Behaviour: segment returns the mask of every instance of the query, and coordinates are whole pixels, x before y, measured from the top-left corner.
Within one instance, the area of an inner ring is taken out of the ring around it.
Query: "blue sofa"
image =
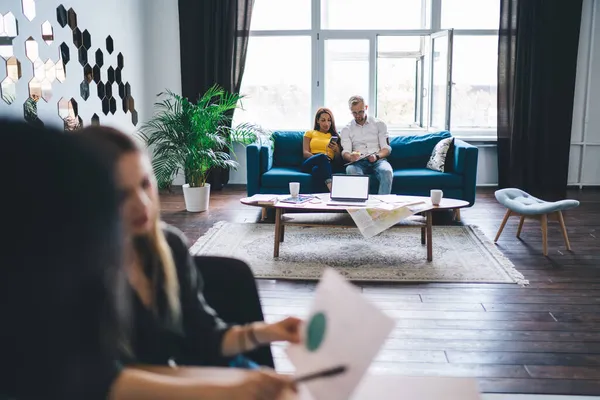
[[[451,172],[440,172],[427,169],[426,165],[436,144],[444,138],[452,137],[449,131],[441,132],[410,136],[399,136],[391,138],[390,143],[392,151],[388,159],[394,170],[392,194],[429,196],[431,188],[442,189],[445,197],[466,200],[473,206],[475,200],[478,148],[456,138]],[[272,194],[282,194],[289,193],[289,182],[300,182],[301,193],[321,193],[327,191],[325,187],[313,187],[311,174],[301,172],[300,167],[303,161],[302,146],[304,131],[278,131],[273,134],[271,143],[263,144],[252,144],[247,147],[247,192],[249,197],[257,193]],[[377,193],[378,183],[376,177],[372,175],[370,193]],[[340,165],[335,172],[345,172],[345,168]]]

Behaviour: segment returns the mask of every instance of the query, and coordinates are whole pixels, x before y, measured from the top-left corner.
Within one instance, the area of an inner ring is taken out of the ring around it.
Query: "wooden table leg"
[[[274,250],[273,257],[275,258],[279,257],[279,251],[281,235],[282,221],[282,209],[280,208],[276,208],[275,219],[275,223],[274,246]]]
[[[426,244],[426,227],[421,227],[421,244]]]
[[[426,212],[426,233],[427,255],[427,259],[428,261],[432,261],[433,257],[432,246],[432,211],[430,210]]]
[[[267,218],[267,209],[266,207],[262,207],[261,216],[261,221],[264,222]]]
[[[280,242],[284,242],[285,232],[285,226],[282,222],[280,229]]]
[[[460,209],[456,208],[458,209],[454,209],[453,216],[454,221],[459,222],[461,222],[461,214]]]

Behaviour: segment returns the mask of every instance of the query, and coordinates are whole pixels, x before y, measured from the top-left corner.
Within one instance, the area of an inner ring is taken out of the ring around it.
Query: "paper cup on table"
[[[300,189],[300,183],[298,182],[290,182],[289,184],[290,194],[293,198],[298,197]]]
[[[443,197],[443,191],[438,189],[434,189],[430,191],[431,200],[432,204],[436,206],[440,205],[441,201]]]

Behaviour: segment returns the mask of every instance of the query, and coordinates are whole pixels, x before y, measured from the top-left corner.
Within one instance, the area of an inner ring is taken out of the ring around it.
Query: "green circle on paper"
[[[326,316],[320,312],[313,315],[308,325],[307,331],[307,335],[306,346],[309,351],[315,351],[319,348],[322,343],[325,336],[326,326]]]

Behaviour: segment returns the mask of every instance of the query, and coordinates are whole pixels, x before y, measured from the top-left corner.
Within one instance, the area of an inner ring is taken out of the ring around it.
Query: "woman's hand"
[[[266,324],[254,325],[254,332],[259,342],[263,344],[268,344],[277,341],[287,341],[291,343],[300,343],[300,331],[302,323],[302,320],[294,317],[288,317],[276,323]]]
[[[328,148],[332,149],[335,153],[339,152],[340,149],[338,143],[333,141],[330,141],[328,145]]]
[[[256,370],[248,371],[246,376],[243,381],[226,391],[224,399],[233,400],[241,399],[256,400],[276,400],[287,390],[296,391],[296,387],[291,377],[278,374],[274,371],[269,369]]]

